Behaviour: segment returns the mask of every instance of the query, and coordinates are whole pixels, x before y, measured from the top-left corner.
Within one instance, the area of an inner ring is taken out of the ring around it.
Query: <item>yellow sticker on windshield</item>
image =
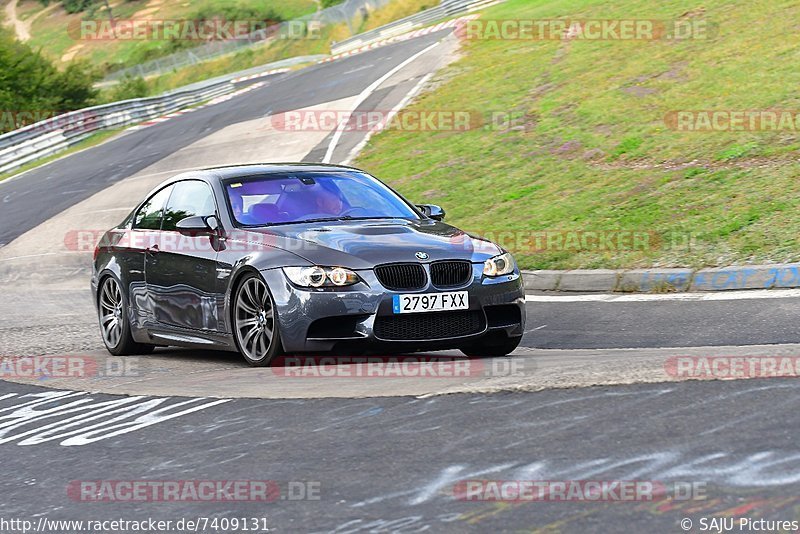
[[[242,186],[242,183],[234,183],[229,185],[231,186],[229,187],[233,188],[237,188]]]

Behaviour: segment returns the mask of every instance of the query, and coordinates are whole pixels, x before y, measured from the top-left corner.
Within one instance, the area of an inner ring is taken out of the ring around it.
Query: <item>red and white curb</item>
[[[317,63],[324,63],[329,62],[354,55],[390,44],[403,41],[430,34],[446,28],[456,27],[466,24],[467,21],[476,19],[480,15],[474,14],[461,17],[440,23],[433,26],[424,28],[396,36],[380,40],[361,47],[326,58]]]
[[[457,27],[480,16],[473,14],[443,22],[435,25],[371,43],[355,49],[323,59],[318,63],[326,63],[357,54],[393,43],[404,41],[429,34],[447,28]],[[227,101],[239,95],[263,86],[265,82],[259,82],[242,89],[213,99],[202,106],[173,112],[166,115],[143,122],[128,129],[129,130],[140,130],[156,124],[162,123],[179,116],[212,105]],[[290,68],[279,68],[233,79],[231,83],[237,83],[276,74],[288,72]]]
[[[220,103],[228,101],[240,95],[264,86],[264,82],[259,82],[228,94],[217,97],[212,99],[203,105],[192,108],[176,111],[160,117],[143,122],[128,129],[129,131],[140,130],[156,124],[162,123],[179,116]]]
[[[290,68],[282,68],[278,69],[275,69],[254,74],[233,79],[231,83],[237,83],[271,75],[278,74],[290,71]]]
[[[195,109],[201,109],[209,106],[228,101],[242,94],[246,93],[264,86],[266,84],[263,82],[258,82],[241,89],[225,95],[222,95],[211,100],[205,104]]]

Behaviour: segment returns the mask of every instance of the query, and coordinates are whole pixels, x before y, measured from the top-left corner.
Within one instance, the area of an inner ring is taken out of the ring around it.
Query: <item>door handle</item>
[[[159,252],[159,248],[158,245],[154,244],[154,245],[147,247],[146,251],[149,255],[150,254],[154,255]]]

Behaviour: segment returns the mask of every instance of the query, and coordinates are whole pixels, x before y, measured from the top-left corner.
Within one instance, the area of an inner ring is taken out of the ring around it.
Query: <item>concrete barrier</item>
[[[526,291],[598,292],[643,292],[648,293],[722,291],[756,289],[800,288],[800,264],[773,264],[771,265],[750,265],[700,269],[678,268],[660,268],[617,270],[539,270],[522,272]]]

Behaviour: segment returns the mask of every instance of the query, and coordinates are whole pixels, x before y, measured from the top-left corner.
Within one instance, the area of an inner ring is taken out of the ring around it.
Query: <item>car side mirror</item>
[[[416,205],[422,212],[426,216],[435,220],[442,221],[445,217],[445,213],[444,209],[437,205],[427,204]]]
[[[217,217],[213,216],[193,216],[187,217],[181,220],[176,224],[176,228],[179,232],[188,234],[209,233],[214,233],[218,227]]]

